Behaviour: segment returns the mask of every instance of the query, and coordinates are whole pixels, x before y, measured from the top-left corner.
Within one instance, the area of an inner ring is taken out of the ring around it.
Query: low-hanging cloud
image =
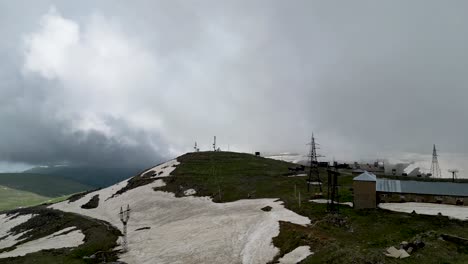
[[[0,63],[2,83],[0,87],[1,121],[15,124],[0,134],[0,160],[30,163],[110,163],[114,161],[136,164],[169,157],[189,150],[196,139],[203,149],[209,148],[213,135],[217,135],[222,149],[278,152],[285,151],[305,153],[310,133],[314,131],[327,158],[348,159],[395,156],[402,152],[431,154],[433,142],[445,153],[467,153],[466,133],[467,91],[466,53],[468,20],[464,14],[466,2],[441,3],[434,1],[394,1],[382,3],[359,1],[338,4],[332,1],[205,1],[201,2],[173,1],[167,2],[135,1],[131,3],[108,1],[55,2],[53,7],[46,0],[33,3],[22,24],[14,17],[24,11],[17,4],[6,4],[5,24],[9,29],[0,28],[0,33],[10,37],[0,45],[0,56],[10,63]]]

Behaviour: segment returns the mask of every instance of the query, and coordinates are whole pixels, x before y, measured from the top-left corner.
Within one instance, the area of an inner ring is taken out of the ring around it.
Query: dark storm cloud
[[[468,145],[464,139],[467,131],[468,66],[468,19],[463,12],[468,6],[464,1],[378,1],[260,1],[86,1],[36,1],[24,9],[21,2],[2,3],[0,34],[9,37],[0,46],[1,107],[0,122],[13,124],[2,131],[0,142],[0,159],[33,163],[145,162],[187,151],[196,139],[205,148],[209,147],[212,135],[217,135],[222,148],[248,151],[257,150],[275,152],[286,151],[305,152],[310,133],[314,131],[326,156],[339,158],[356,158],[382,155],[395,152],[428,153],[432,143],[438,143],[447,152],[467,153]]]

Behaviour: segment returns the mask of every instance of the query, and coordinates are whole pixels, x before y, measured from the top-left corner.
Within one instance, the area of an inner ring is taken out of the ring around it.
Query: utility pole
[[[448,172],[452,173],[452,182],[455,182],[455,180],[457,177],[456,175],[459,171],[456,169],[450,169],[452,170],[448,170]]]
[[[435,144],[433,146],[433,151],[431,168],[430,170],[432,177],[439,178],[442,176],[440,166],[439,168],[438,157],[437,152]]]
[[[334,213],[338,212],[339,197],[338,188],[338,177],[340,174],[335,167],[332,171],[332,169],[328,169],[328,181],[327,185],[328,189],[327,196],[327,210],[332,213]]]
[[[309,173],[307,183],[307,190],[309,193],[310,189],[310,185],[312,181],[313,176],[318,183],[321,194],[322,192],[322,183],[319,172],[318,166],[318,162],[317,158],[320,157],[324,157],[317,154],[317,146],[315,145],[319,145],[315,142],[315,138],[312,132],[311,141],[308,145],[310,145],[309,158]]]
[[[127,225],[130,215],[130,209],[129,205],[127,205],[127,209],[125,210],[123,210],[122,206],[120,209],[120,214],[119,212],[121,222],[123,223],[123,248],[124,252],[127,252],[128,250],[127,230]]]

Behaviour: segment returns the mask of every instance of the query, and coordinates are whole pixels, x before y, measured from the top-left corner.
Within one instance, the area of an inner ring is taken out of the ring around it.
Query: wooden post
[[[298,201],[299,203],[299,207],[301,207],[301,195],[299,190],[299,197]]]

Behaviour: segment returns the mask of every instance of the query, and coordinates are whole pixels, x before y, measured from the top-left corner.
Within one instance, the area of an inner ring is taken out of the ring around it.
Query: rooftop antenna
[[[218,150],[216,148],[216,136],[214,136],[213,150],[214,151]]]
[[[127,225],[130,215],[130,209],[129,205],[127,205],[127,209],[125,210],[123,210],[122,206],[120,209],[120,214],[119,212],[121,222],[123,223],[123,248],[124,252],[127,252],[128,250],[127,230]]]
[[[430,172],[433,177],[437,178],[441,178],[441,175],[442,177],[440,166],[439,168],[438,157],[437,152],[435,144],[433,145],[433,149],[432,162]]]
[[[457,174],[459,172],[458,169],[452,169],[448,170],[448,172],[452,173],[452,182],[455,182],[455,180],[457,177],[456,173]]]
[[[310,168],[309,169],[309,173],[307,183],[307,187],[308,193],[310,190],[310,185],[312,181],[312,177],[315,177],[319,187],[320,192],[322,193],[322,183],[319,172],[318,167],[318,162],[317,158],[320,157],[324,157],[322,156],[317,154],[317,146],[315,145],[319,145],[315,142],[315,138],[312,132],[311,141],[308,145],[310,145],[309,158],[309,164]]]

